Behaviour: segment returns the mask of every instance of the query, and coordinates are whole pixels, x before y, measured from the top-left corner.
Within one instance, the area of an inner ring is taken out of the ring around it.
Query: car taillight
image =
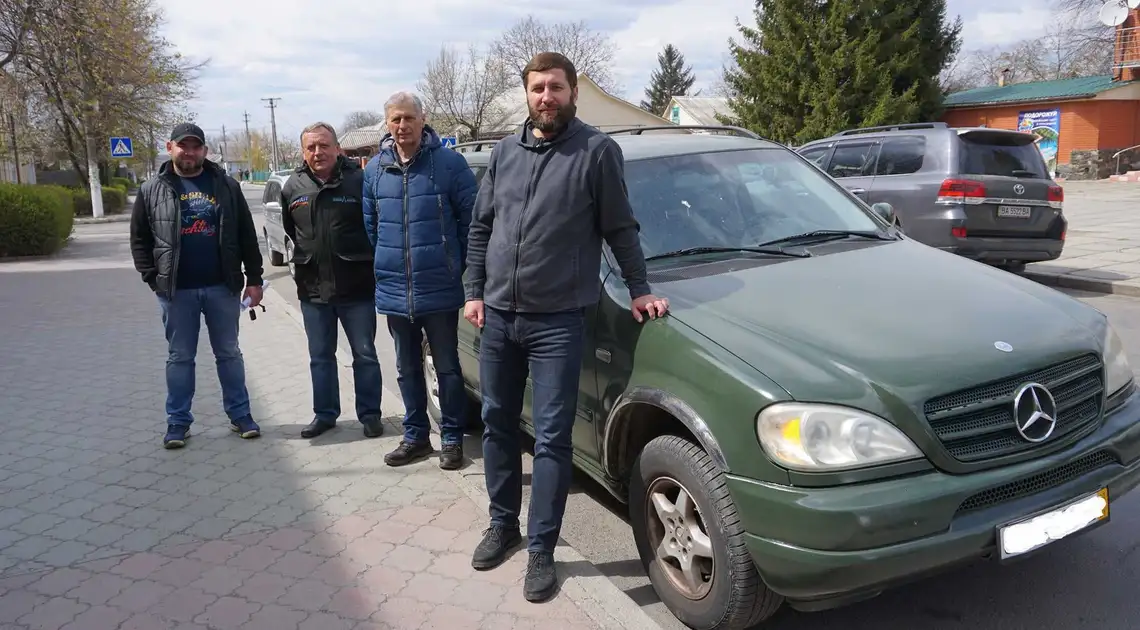
[[[957,238],[967,238],[967,229],[964,227],[953,227],[951,231],[952,235]]]
[[[1050,207],[1058,209],[1063,207],[1064,194],[1062,186],[1053,185],[1048,188],[1047,197]]]
[[[938,193],[937,203],[956,203],[981,204],[986,195],[985,185],[980,182],[962,179],[946,179],[942,184]]]

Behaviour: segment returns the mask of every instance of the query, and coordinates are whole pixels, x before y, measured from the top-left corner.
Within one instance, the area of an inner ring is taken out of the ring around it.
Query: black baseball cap
[[[171,141],[178,142],[187,138],[194,138],[205,145],[205,138],[204,133],[200,127],[192,123],[180,123],[173,128],[170,138]]]

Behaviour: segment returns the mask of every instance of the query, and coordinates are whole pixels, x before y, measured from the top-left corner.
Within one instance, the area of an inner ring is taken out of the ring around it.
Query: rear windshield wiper
[[[711,253],[720,253],[743,252],[785,257],[806,258],[812,255],[807,252],[789,252],[778,248],[754,247],[723,247],[705,246],[688,248],[650,256],[646,260],[653,260]]]
[[[1026,170],[1016,169],[1011,171],[1011,176],[1015,177],[1024,178],[1038,178],[1038,174],[1032,171]]]
[[[892,241],[897,239],[875,231],[826,230],[816,230],[800,234],[788,236],[759,244],[760,247],[784,244],[811,244],[843,239],[854,236],[879,240]]]

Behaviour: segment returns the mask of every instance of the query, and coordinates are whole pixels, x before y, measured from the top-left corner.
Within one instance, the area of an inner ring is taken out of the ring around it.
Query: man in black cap
[[[166,370],[167,396],[166,404],[167,430],[163,442],[167,449],[184,447],[193,419],[191,407],[195,389],[195,363],[201,323],[204,317],[214,355],[226,413],[233,431],[243,438],[259,437],[260,429],[251,414],[243,360],[238,342],[241,301],[247,297],[252,308],[262,300],[263,263],[252,215],[238,183],[219,165],[206,159],[207,149],[203,130],[190,122],[175,126],[166,146],[170,156],[155,175],[139,188],[131,218],[131,247],[135,268],[158,298],[168,347]]]

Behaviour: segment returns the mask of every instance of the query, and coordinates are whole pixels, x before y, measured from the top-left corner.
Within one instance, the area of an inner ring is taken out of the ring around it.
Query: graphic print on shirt
[[[179,198],[181,209],[181,224],[180,228],[181,252],[179,257],[178,288],[199,288],[223,283],[219,243],[220,211],[215,193],[213,180],[209,174],[204,173],[195,177],[181,179]]]
[[[182,237],[216,237],[217,231],[217,205],[216,198],[208,192],[197,190],[183,192],[180,196],[180,201],[182,205]]]

